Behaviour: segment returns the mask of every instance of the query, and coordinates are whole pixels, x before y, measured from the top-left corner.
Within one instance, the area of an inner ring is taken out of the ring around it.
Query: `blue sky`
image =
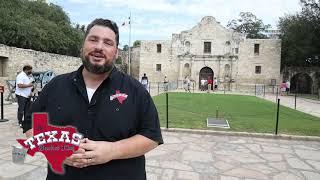
[[[279,17],[282,17],[286,14],[292,14],[301,10],[299,0],[211,0],[128,0],[124,1],[120,0],[47,0],[62,7],[68,14],[72,23],[77,23],[86,25],[96,18],[106,18],[116,21],[120,29],[120,47],[129,43],[129,27],[120,25],[127,20],[131,11],[132,26],[131,44],[136,40],[166,40],[171,38],[172,33],[179,33],[184,30],[188,30],[194,26],[205,16],[214,16],[222,25],[226,26],[229,21],[238,17],[240,12],[252,12],[266,24],[271,24],[275,30]]]

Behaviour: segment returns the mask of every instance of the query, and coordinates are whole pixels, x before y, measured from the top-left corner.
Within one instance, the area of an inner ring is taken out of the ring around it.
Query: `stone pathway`
[[[147,172],[148,180],[320,180],[320,142],[312,141],[302,141],[271,139],[260,138],[216,135],[204,135],[188,133],[170,132],[163,132],[165,144],[160,146],[146,155],[147,161]],[[5,105],[5,117],[11,120],[8,122],[0,123],[0,180],[24,180],[45,179],[46,173],[46,159],[39,153],[34,157],[27,156],[25,164],[21,165],[12,163],[11,150],[11,145],[17,144],[15,139],[24,137],[20,128],[16,125],[17,123],[15,116],[17,105]]]

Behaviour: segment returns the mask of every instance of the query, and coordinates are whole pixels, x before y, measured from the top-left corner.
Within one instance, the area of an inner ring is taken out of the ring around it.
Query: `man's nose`
[[[95,48],[98,50],[102,50],[103,46],[103,42],[102,41],[98,41],[96,44]]]

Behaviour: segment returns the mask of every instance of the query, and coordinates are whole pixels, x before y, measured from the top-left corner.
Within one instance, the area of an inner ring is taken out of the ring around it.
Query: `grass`
[[[275,133],[276,115],[276,110],[277,106],[275,103],[259,98],[252,96],[230,95],[207,94],[203,93],[199,94],[193,93],[169,93],[169,127],[174,128],[205,129],[221,130],[216,128],[210,128],[206,127],[206,119],[209,117],[216,117],[216,112],[218,108],[218,116],[227,119],[231,127],[228,131],[254,132],[261,133]],[[320,118],[289,108],[280,105],[279,128],[277,133],[287,134],[320,136]],[[166,127],[166,98],[164,93],[153,98],[159,113],[160,122],[162,127]]]

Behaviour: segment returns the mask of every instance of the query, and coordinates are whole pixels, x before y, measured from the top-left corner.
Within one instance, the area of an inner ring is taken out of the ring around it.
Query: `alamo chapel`
[[[263,84],[272,85],[280,83],[281,40],[277,39],[246,39],[244,34],[238,33],[224,27],[211,16],[202,17],[202,21],[192,28],[177,34],[172,34],[172,40],[142,40],[140,46],[132,49],[131,72],[132,76],[139,80],[146,73],[150,82],[162,82],[165,75],[171,81],[183,80],[187,76],[194,81],[197,88],[201,79],[216,78],[219,83],[227,84],[230,90],[256,84]]]

